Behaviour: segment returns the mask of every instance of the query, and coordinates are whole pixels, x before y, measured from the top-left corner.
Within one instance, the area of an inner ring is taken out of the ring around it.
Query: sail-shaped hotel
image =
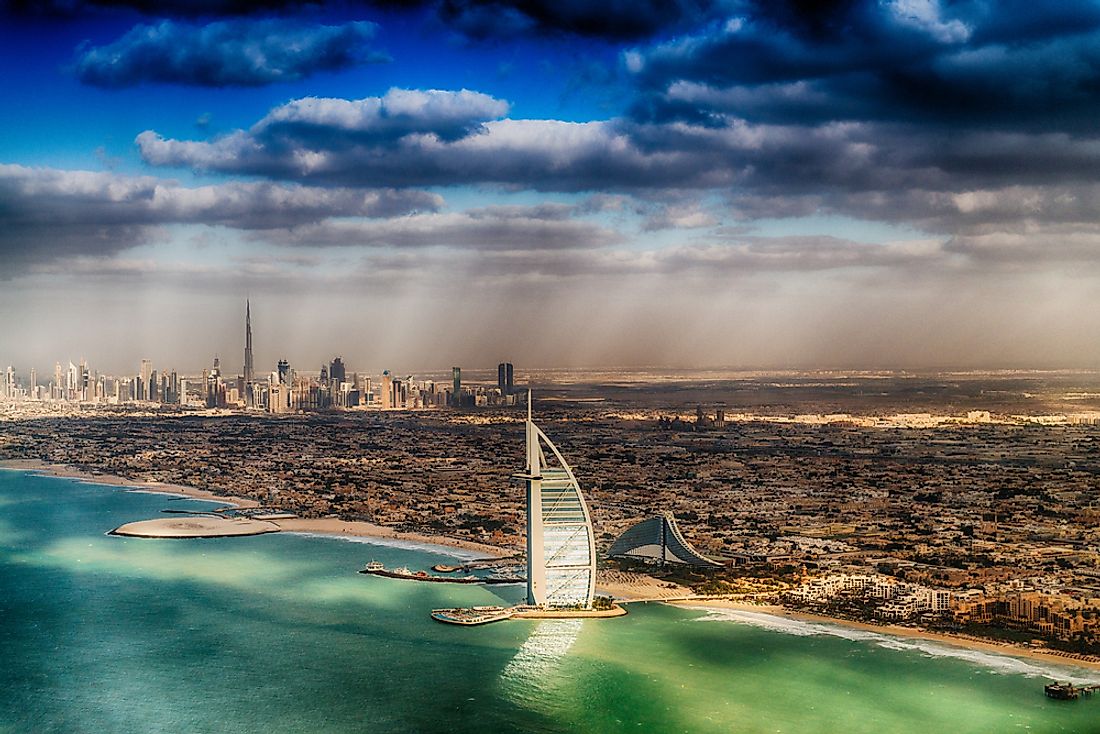
[[[596,557],[591,517],[574,473],[557,448],[532,420],[530,392],[526,428],[526,470],[513,476],[526,484],[527,532],[527,604],[534,606],[550,608],[575,607],[590,608],[593,600],[596,574]],[[555,461],[548,463],[544,447],[548,448]]]
[[[617,604],[593,609],[596,574],[596,557],[591,517],[574,473],[558,449],[532,420],[531,397],[529,391],[526,426],[526,468],[512,477],[526,486],[527,534],[527,603],[511,607],[491,606],[432,610],[432,618],[441,622],[460,625],[478,625],[511,618],[614,617],[626,614],[626,610]]]

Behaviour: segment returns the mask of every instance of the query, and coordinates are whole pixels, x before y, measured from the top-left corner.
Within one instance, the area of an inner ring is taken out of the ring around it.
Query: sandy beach
[[[257,507],[259,503],[251,499],[232,496],[223,496],[208,491],[186,486],[150,481],[137,480],[92,470],[84,470],[67,465],[46,463],[39,460],[22,459],[0,461],[0,469],[10,469],[30,471],[50,476],[75,479],[100,484],[125,487],[130,489],[186,496],[191,498],[211,501],[242,508]]]
[[[284,531],[291,532],[314,533],[390,539],[430,545],[450,547],[475,552],[485,557],[498,558],[513,554],[495,546],[443,536],[398,531],[391,528],[362,521],[351,521],[325,517],[327,518],[300,518],[271,520]]]
[[[620,600],[627,601],[658,600],[670,597],[686,596],[692,593],[690,589],[673,583],[664,582],[647,575],[625,571],[606,569],[602,569],[597,573],[596,593],[608,595]]]
[[[391,528],[360,521],[348,521],[335,518],[293,518],[269,521],[281,531],[396,540],[471,551],[485,557],[497,558],[511,555],[511,552],[490,545],[443,536],[397,531]],[[31,471],[51,476],[67,478],[141,491],[163,493],[222,503],[229,506],[244,508],[258,507],[259,503],[254,500],[230,495],[222,495],[187,486],[131,479],[94,471],[87,471],[66,465],[46,463],[38,460],[0,460],[0,469]]]
[[[881,625],[835,618],[789,609],[776,605],[759,605],[748,602],[726,599],[703,599],[668,603],[695,609],[728,609],[758,613],[821,624],[836,625],[896,637],[925,640],[941,644],[989,653],[1028,659],[1040,662],[1100,670],[1100,660],[1074,654],[1028,647],[1011,643],[980,639],[970,636],[931,631],[921,628],[896,625]]]

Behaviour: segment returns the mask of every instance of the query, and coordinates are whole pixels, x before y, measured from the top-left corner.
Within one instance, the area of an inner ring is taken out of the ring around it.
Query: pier
[[[375,562],[371,562],[358,573],[396,579],[440,583],[463,584],[482,584],[486,585],[503,584],[518,584],[523,583],[527,580],[522,577],[493,575],[489,576],[477,576],[471,575],[460,577],[431,575],[424,571],[412,571],[406,568],[401,568],[390,570]]]
[[[1089,697],[1095,692],[1100,691],[1100,684],[1096,684],[1076,686],[1071,683],[1056,683],[1047,684],[1044,688],[1045,695],[1049,698],[1060,700],[1075,700],[1082,697]]]
[[[596,619],[620,617],[627,614],[626,608],[615,604],[606,609],[582,608],[555,608],[520,604],[509,607],[491,606],[478,606],[466,608],[434,609],[431,614],[432,619],[440,622],[464,626],[471,626],[512,619]]]

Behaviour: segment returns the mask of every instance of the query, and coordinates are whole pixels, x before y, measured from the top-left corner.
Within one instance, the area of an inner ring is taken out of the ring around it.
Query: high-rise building
[[[289,383],[291,378],[290,375],[290,367],[289,362],[285,359],[283,359],[278,361],[278,382],[285,385]]]
[[[393,391],[392,387],[393,379],[388,370],[385,370],[382,375],[381,388],[381,400],[383,409],[390,409],[396,407],[393,400]]]
[[[462,403],[461,374],[461,368],[456,366],[452,368],[453,377],[452,404],[456,407],[460,407]]]
[[[329,367],[329,379],[338,385],[341,383],[346,382],[346,368],[340,356],[336,356],[332,361]]]
[[[549,607],[590,607],[594,594],[596,571],[596,560],[593,530],[589,512],[575,476],[557,448],[533,422],[529,393],[526,426],[526,446],[527,460],[525,472],[514,476],[526,484],[527,532],[527,604]],[[551,466],[545,457],[550,452],[556,460],[556,466]]]
[[[498,366],[498,387],[502,395],[507,396],[513,392],[513,384],[514,372],[512,363],[500,363]]]
[[[246,385],[253,382],[254,376],[253,349],[252,342],[252,334],[250,318],[250,302],[246,298],[246,316],[245,343],[243,375]]]
[[[66,380],[66,390],[65,399],[70,400],[79,399],[78,392],[78,386],[79,382],[77,368],[70,360]]]
[[[147,401],[152,400],[152,391],[150,381],[152,374],[151,360],[146,359],[142,359],[140,370],[140,382],[138,400]]]

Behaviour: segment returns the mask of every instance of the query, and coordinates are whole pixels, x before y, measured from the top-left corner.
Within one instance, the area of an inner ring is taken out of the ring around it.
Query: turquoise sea
[[[124,539],[104,534],[124,522],[155,517],[164,509],[207,508],[206,503],[18,472],[0,470],[0,732],[604,732],[901,733],[1100,732],[1100,698],[1069,703],[1048,701],[1042,694],[1043,674],[1100,680],[1100,674],[760,615],[635,606],[629,616],[618,620],[514,621],[475,628],[452,628],[429,620],[432,607],[516,601],[521,587],[478,588],[423,584],[363,576],[355,572],[369,559],[416,568],[454,558],[441,550],[284,534],[235,539],[177,540]]]

